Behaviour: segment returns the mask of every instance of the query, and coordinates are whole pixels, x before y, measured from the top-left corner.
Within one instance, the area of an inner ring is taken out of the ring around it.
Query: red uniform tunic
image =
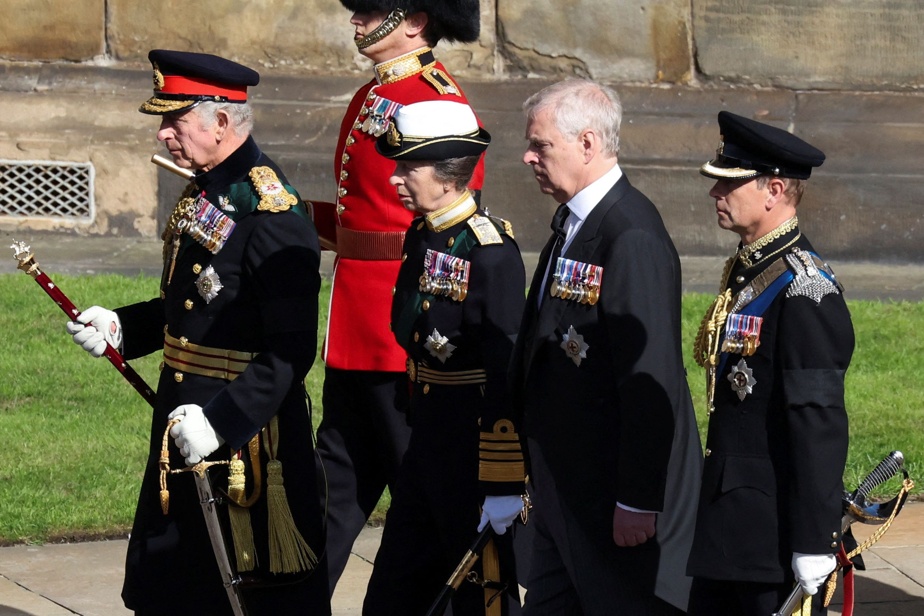
[[[376,77],[356,92],[342,121],[333,168],[338,182],[337,203],[312,202],[313,217],[323,244],[334,244],[337,251],[323,356],[327,367],[348,370],[404,372],[406,353],[396,342],[389,326],[392,292],[400,265],[403,237],[414,216],[399,200],[395,188],[388,183],[396,163],[379,155],[375,148],[376,136],[364,130],[364,123],[386,106],[382,99],[402,105],[429,100],[446,99],[467,102],[462,90],[434,58],[429,48],[423,48],[375,67]],[[480,161],[469,187],[479,191],[483,182],[483,165]],[[394,105],[385,112],[395,113]]]

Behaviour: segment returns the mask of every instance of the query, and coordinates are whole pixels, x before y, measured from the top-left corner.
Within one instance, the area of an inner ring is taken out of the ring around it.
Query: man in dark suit
[[[785,130],[722,110],[717,117],[723,140],[715,158],[701,167],[702,175],[717,180],[709,193],[714,200],[719,227],[735,232],[741,240],[734,255],[727,261],[718,296],[702,325],[695,349],[696,360],[707,369],[710,418],[696,532],[688,569],[694,580],[689,613],[763,615],[776,611],[797,581],[805,593],[816,596],[813,614],[822,612],[819,588],[836,564],[835,554],[841,542],[842,482],[848,444],[848,425],[844,402],[844,377],[854,349],[854,335],[849,312],[836,279],[800,230],[796,211],[812,169],[825,160],[824,153]]]
[[[703,458],[682,362],[680,326],[681,275],[678,256],[655,206],[628,182],[617,163],[621,103],[613,90],[586,80],[569,80],[549,86],[526,101],[528,147],[523,161],[533,169],[542,192],[562,203],[553,222],[554,233],[543,250],[532,283],[511,366],[511,385],[516,413],[521,413],[528,454],[535,536],[524,615],[676,614],[686,609],[690,581],[683,572],[694,525],[694,501]]]

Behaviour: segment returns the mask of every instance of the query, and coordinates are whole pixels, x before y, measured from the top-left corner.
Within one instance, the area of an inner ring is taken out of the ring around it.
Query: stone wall
[[[723,254],[734,244],[734,237],[716,228],[707,182],[696,168],[713,153],[718,137],[715,114],[724,108],[782,126],[825,150],[829,160],[814,174],[801,209],[804,225],[827,257],[881,260],[921,259],[924,172],[919,162],[924,141],[924,46],[924,7],[919,0],[637,0],[632,3],[592,0],[539,3],[520,0],[482,0],[482,33],[478,43],[439,46],[437,54],[459,78],[494,139],[489,152],[485,200],[494,212],[513,220],[522,248],[535,251],[544,240],[554,203],[538,193],[529,170],[519,162],[524,144],[521,101],[545,84],[569,76],[587,76],[615,85],[625,101],[621,162],[631,180],[657,202],[682,254]],[[264,79],[254,91],[258,142],[281,163],[306,198],[333,198],[332,155],[341,114],[352,92],[369,77],[369,63],[354,50],[349,14],[337,0],[288,0],[139,3],[131,0],[6,0],[0,27],[0,159],[92,162],[96,171],[94,220],[80,223],[0,217],[0,232],[22,228],[94,234],[156,236],[182,182],[147,161],[159,148],[154,138],[156,119],[136,113],[137,105],[151,93],[147,50],[158,47],[218,53],[259,69]]]

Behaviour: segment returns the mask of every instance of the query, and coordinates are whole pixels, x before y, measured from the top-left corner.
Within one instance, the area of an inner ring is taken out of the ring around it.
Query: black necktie
[[[550,225],[552,230],[556,235],[555,242],[549,258],[545,281],[540,298],[540,306],[548,294],[555,272],[558,259],[561,254],[562,248],[566,238],[565,223],[570,213],[570,211],[566,204],[561,204],[557,210]]]

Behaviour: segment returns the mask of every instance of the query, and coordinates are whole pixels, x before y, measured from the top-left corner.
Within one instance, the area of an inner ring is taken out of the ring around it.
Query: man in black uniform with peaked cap
[[[209,470],[216,495],[226,491],[225,506],[217,507],[225,527],[232,529],[229,547],[231,566],[246,580],[239,588],[248,615],[330,614],[323,532],[304,378],[314,359],[316,349],[319,249],[316,232],[296,191],[250,136],[253,112],[247,101],[247,87],[258,84],[259,74],[244,66],[210,54],[155,50],[148,54],[154,68],[154,96],[140,106],[140,112],[162,116],[158,136],[178,166],[195,172],[164,231],[164,270],[158,298],[110,311],[95,305],[67,326],[75,341],[94,356],[101,355],[107,342],[122,350],[126,360],[161,351],[164,359],[152,418],[150,449],[129,544],[122,596],[127,607],[140,615],[232,614],[232,610],[191,473],[167,474],[163,463],[175,470],[204,461],[228,461]]]
[[[797,582],[807,594],[816,595],[814,613],[821,613],[819,587],[836,565],[835,554],[841,542],[842,482],[848,444],[848,424],[844,401],[844,379],[854,347],[854,333],[840,284],[800,230],[796,210],[812,170],[826,159],[821,151],[786,131],[723,110],[717,117],[723,140],[715,158],[701,167],[701,174],[717,180],[709,194],[715,201],[719,227],[738,233],[742,243],[726,264],[719,295],[703,321],[695,346],[696,360],[706,368],[709,423],[704,470],[695,536],[687,571],[694,578],[689,614],[735,614],[765,616],[777,610]]]

